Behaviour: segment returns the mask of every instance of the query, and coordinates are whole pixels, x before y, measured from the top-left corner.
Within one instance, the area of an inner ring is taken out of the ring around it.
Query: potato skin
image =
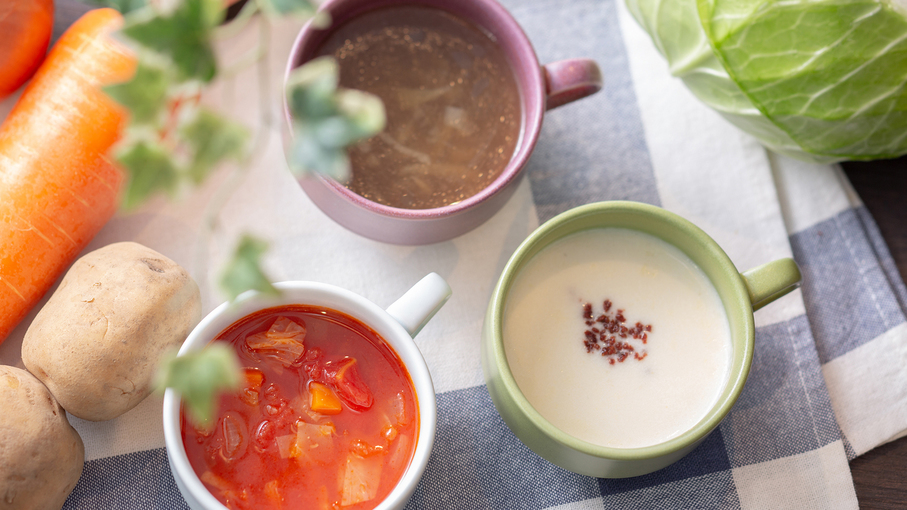
[[[133,408],[150,393],[157,364],[169,349],[180,346],[201,317],[201,300],[198,286],[181,266],[153,250],[132,241],[112,244],[86,254],[74,263],[44,307],[39,312],[26,332],[22,347],[22,359],[27,369],[46,385],[60,403],[70,414],[86,420],[101,421],[114,418]]]
[[[0,435],[0,510],[59,510],[77,483],[84,465],[84,444],[77,431],[69,424],[65,412],[45,386],[31,374],[24,370],[8,366],[0,366]]]

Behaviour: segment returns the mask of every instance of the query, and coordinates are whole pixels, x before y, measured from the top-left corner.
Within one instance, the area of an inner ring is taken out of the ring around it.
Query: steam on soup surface
[[[731,357],[730,330],[720,298],[703,271],[676,247],[650,235],[626,229],[608,228],[585,230],[556,241],[536,254],[517,275],[508,295],[504,315],[503,334],[506,357],[519,388],[536,410],[556,427],[573,436],[598,445],[625,448],[654,445],[681,434],[701,420],[717,400],[725,385]]]
[[[501,48],[479,26],[439,9],[410,6],[396,6],[377,9],[358,16],[338,28],[323,44],[319,54],[333,56],[340,66],[340,85],[376,94],[385,104],[387,124],[383,132],[350,148],[352,175],[347,188],[368,199],[394,208],[425,209],[451,205],[474,195],[492,183],[509,163],[519,138],[522,115],[519,92],[514,74]]]
[[[414,451],[419,425],[414,385],[397,355],[375,331],[352,317],[329,308],[302,305],[289,305],[258,311],[236,322],[214,340],[233,344],[245,369],[245,382],[238,393],[222,396],[217,419],[212,431],[196,429],[182,416],[182,435],[190,463],[210,492],[230,509],[274,509],[321,510],[342,508],[360,510],[373,508],[387,496],[407,469]]]

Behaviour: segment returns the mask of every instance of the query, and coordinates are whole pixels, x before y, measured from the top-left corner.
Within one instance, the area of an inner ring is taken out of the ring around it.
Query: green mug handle
[[[798,288],[802,280],[801,272],[796,262],[791,258],[782,258],[751,269],[741,274],[749,295],[752,306],[755,311]]]

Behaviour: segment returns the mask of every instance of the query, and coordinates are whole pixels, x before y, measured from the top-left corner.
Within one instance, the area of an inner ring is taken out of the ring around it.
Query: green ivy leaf
[[[146,0],[89,0],[89,3],[101,7],[109,7],[114,9],[125,15],[145,7],[147,4]]]
[[[200,184],[220,162],[226,159],[240,160],[244,153],[245,144],[248,138],[248,132],[244,127],[208,109],[203,108],[199,110],[195,119],[181,129],[182,138],[193,148],[193,157],[188,170],[188,175],[196,184]]]
[[[181,356],[170,355],[158,369],[156,377],[156,387],[161,390],[168,387],[179,393],[185,404],[190,419],[196,426],[210,430],[213,425],[220,394],[238,389],[242,382],[241,367],[237,355],[230,345],[223,343],[212,343],[198,351],[187,353]]]
[[[311,61],[293,70],[287,80],[286,94],[291,115],[297,119],[317,119],[333,115],[338,111],[334,98],[338,86],[339,74],[339,69],[334,59],[330,57],[322,57]]]
[[[345,181],[349,175],[349,160],[345,149],[332,144],[326,144],[321,141],[325,136],[317,131],[317,123],[294,123],[294,138],[287,152],[288,167],[294,175],[301,176],[309,172],[315,172],[327,175],[341,182]]]
[[[180,78],[187,80],[195,78],[205,82],[210,82],[216,74],[217,68],[216,60],[211,44],[211,32],[223,19],[224,12],[221,0],[183,0],[172,13],[149,16],[139,16],[128,20],[121,33],[142,46],[168,57],[175,65]]]
[[[350,121],[352,128],[356,130],[353,142],[375,135],[384,129],[386,122],[386,114],[383,103],[377,96],[357,90],[340,90],[337,94],[337,105],[343,116]]]
[[[135,124],[148,124],[156,121],[165,104],[170,81],[169,77],[164,69],[150,64],[146,61],[140,59],[134,76],[130,81],[105,87],[104,91],[116,101],[130,110],[130,121]]]
[[[341,115],[337,115],[308,123],[313,127],[312,134],[317,142],[326,148],[333,149],[342,149],[360,139],[363,132],[353,121],[348,118]]]
[[[350,164],[345,148],[355,142],[373,135],[383,129],[386,120],[383,104],[376,96],[359,91],[338,88],[339,70],[334,58],[322,57],[311,61],[293,71],[288,81],[286,92],[288,105],[293,122],[294,139],[287,153],[289,169],[298,176],[310,171],[325,174],[342,181],[348,177]]]
[[[276,295],[280,292],[270,283],[261,266],[261,260],[267,249],[267,243],[245,233],[241,239],[231,259],[223,271],[220,282],[221,288],[227,295],[230,301],[234,300],[238,295],[247,290],[255,290],[267,294]]]
[[[175,190],[179,180],[178,166],[172,158],[170,151],[156,143],[145,141],[140,141],[123,149],[116,158],[129,175],[122,201],[123,208],[128,210],[138,206],[153,194],[162,191],[171,193]]]

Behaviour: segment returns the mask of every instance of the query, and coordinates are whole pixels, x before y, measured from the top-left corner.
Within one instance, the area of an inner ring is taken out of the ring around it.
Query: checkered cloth
[[[543,63],[571,57],[593,57],[603,68],[607,83],[600,94],[549,112],[525,181],[501,212],[481,227],[452,241],[422,247],[400,247],[370,241],[343,230],[314,207],[286,171],[277,134],[220,216],[220,231],[198,252],[199,217],[217,182],[176,203],[154,202],[137,213],[115,217],[88,249],[121,240],[135,240],[167,254],[191,270],[203,289],[205,311],[221,300],[205,271],[221,262],[239,231],[253,230],[273,242],[267,264],[273,278],[318,280],[348,288],[385,307],[430,270],[442,275],[455,291],[451,300],[418,336],[437,389],[439,422],[432,458],[409,507],[415,509],[782,508],[821,509],[858,507],[847,461],[905,432],[907,422],[907,326],[905,320],[907,293],[873,221],[837,168],[806,164],[772,155],[694,99],[681,83],[668,75],[664,61],[619,0],[509,0],[504,3],[526,31]],[[803,288],[756,312],[756,350],[751,373],[742,396],[725,421],[696,450],[676,464],[650,475],[622,480],[597,479],[573,474],[542,460],[515,438],[496,412],[483,382],[479,352],[481,322],[493,285],[513,250],[540,222],[579,204],[612,199],[633,200],[659,205],[694,221],[723,246],[741,271],[783,256],[794,256],[804,272]],[[161,427],[161,399],[153,395],[130,413],[110,422],[91,423],[71,418],[86,443],[87,462],[81,479],[65,506],[69,509],[185,509],[168,468]],[[218,89],[212,99],[252,122],[258,85],[251,71]],[[285,24],[273,31],[275,78],[279,75],[298,25]],[[254,29],[221,46],[222,54],[238,54],[255,43]]]

